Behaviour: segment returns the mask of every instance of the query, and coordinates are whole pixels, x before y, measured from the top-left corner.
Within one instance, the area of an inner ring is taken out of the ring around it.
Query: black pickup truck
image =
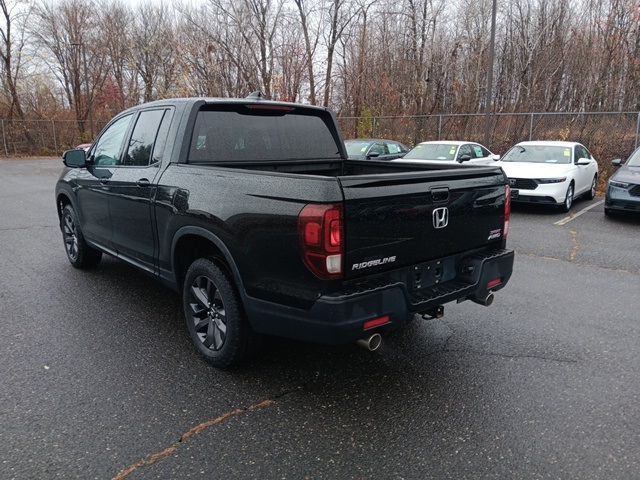
[[[514,253],[506,248],[510,211],[509,186],[500,167],[444,166],[349,160],[333,114],[325,108],[252,99],[174,99],[144,104],[122,112],[106,126],[90,149],[64,152],[65,168],[55,188],[56,202],[67,257],[75,268],[95,267],[104,253],[120,258],[152,275],[182,294],[187,330],[200,353],[214,366],[225,367],[242,359],[262,333],[330,344],[367,340],[369,348],[376,348],[381,335],[406,324],[417,313],[438,318],[446,302],[470,300],[487,305],[511,277]]]

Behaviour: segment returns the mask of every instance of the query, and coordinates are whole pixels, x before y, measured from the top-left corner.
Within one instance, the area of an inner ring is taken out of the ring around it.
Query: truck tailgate
[[[491,243],[501,244],[504,218],[506,180],[501,169],[494,167],[469,167],[448,170],[424,171],[339,177],[345,199],[344,212],[345,246],[345,278],[351,278],[415,264],[478,248]]]

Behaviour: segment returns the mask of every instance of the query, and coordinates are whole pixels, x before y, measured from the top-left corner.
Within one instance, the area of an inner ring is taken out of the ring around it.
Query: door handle
[[[103,183],[103,185],[108,183],[109,182],[109,178],[105,177],[101,177],[99,180],[102,185]]]
[[[141,178],[135,183],[140,187],[146,187],[150,186],[150,181],[146,178]]]

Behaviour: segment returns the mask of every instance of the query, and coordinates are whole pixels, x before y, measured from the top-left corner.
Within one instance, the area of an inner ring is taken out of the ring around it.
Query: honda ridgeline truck
[[[214,366],[225,367],[242,360],[259,335],[274,335],[327,344],[361,341],[375,349],[384,333],[404,326],[416,313],[439,318],[446,302],[471,300],[488,306],[495,291],[502,289],[511,277],[514,255],[506,246],[510,213],[510,194],[505,175],[499,167],[423,165],[349,159],[335,118],[328,109],[249,97],[245,99],[176,99],[145,103],[120,113],[104,128],[89,150],[71,150],[64,153],[65,168],[54,191],[66,253],[73,267],[88,268],[97,265],[104,253],[124,260],[181,293],[188,334],[200,353]]]

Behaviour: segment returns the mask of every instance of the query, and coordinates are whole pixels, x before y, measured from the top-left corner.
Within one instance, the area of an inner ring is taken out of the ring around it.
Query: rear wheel
[[[564,212],[569,212],[573,204],[574,196],[574,187],[573,183],[571,183],[568,188],[566,193],[565,200],[561,206],[561,210]]]
[[[188,332],[192,341],[205,360],[216,367],[225,368],[238,363],[244,359],[251,349],[255,336],[243,312],[239,295],[226,273],[209,259],[201,258],[192,263],[186,274],[183,290],[183,307]]]
[[[61,220],[61,227],[65,249],[69,261],[74,268],[85,269],[95,267],[100,261],[103,253],[93,248],[86,243],[83,236],[76,213],[71,205],[67,205],[62,209]]]
[[[595,175],[592,181],[591,187],[586,196],[589,200],[591,200],[595,198],[597,189],[597,184],[598,180],[597,175]]]

